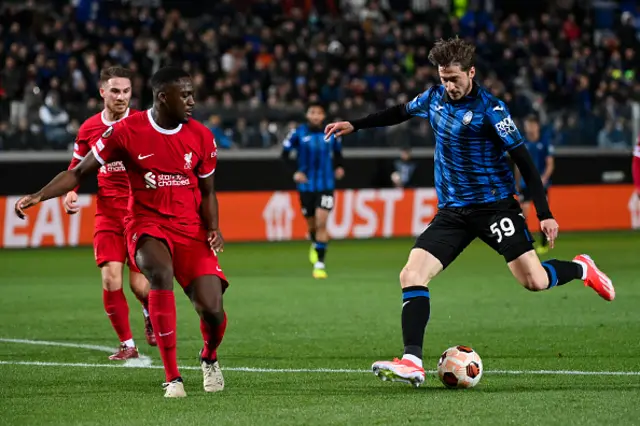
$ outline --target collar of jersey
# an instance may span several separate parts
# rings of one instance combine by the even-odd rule
[[[472,89],[470,93],[464,97],[458,100],[452,100],[449,96],[445,89],[443,97],[444,102],[452,104],[456,104],[468,102],[472,100],[477,98],[479,93],[479,84],[474,80],[472,80]]]

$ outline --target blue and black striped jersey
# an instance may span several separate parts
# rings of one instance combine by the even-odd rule
[[[341,140],[332,135],[329,140],[325,140],[323,129],[312,129],[306,124],[298,127],[290,132],[286,139],[283,142],[283,151],[287,153],[295,149],[297,156],[297,170],[303,172],[307,176],[308,182],[297,184],[298,191],[303,192],[318,192],[335,190],[335,177],[333,156],[342,150]]]
[[[472,92],[461,100],[454,101],[450,99],[442,85],[434,86],[405,105],[408,114],[429,119],[435,135],[435,185],[440,207],[460,207],[497,201],[512,196],[516,193],[514,177],[506,153],[523,144],[523,138],[512,119],[506,105],[474,81]]]

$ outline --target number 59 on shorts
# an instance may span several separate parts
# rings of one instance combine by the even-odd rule
[[[500,243],[503,239],[503,237],[510,237],[514,235],[516,231],[513,221],[509,217],[505,217],[490,225],[490,229],[492,233],[497,236],[497,242]]]

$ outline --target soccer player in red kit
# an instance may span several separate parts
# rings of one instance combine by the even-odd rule
[[[151,80],[155,104],[150,110],[133,115],[107,129],[80,164],[72,170],[62,172],[38,192],[21,198],[15,205],[16,214],[23,218],[25,209],[45,200],[59,196],[77,186],[80,181],[103,165],[122,160],[128,174],[132,192],[129,207],[130,214],[126,232],[130,256],[150,282],[149,311],[165,371],[165,397],[186,397],[176,358],[176,309],[173,288],[174,276],[192,302],[201,319],[200,326],[204,342],[200,357],[205,392],[215,392],[224,389],[224,381],[217,359],[217,350],[226,329],[227,319],[223,307],[222,296],[228,283],[218,262],[217,253],[223,250],[224,242],[218,223],[218,205],[214,187],[214,175],[217,159],[217,151],[213,135],[204,125],[190,118],[194,105],[193,84],[190,75],[178,67],[166,67],[157,71]]]
[[[120,349],[108,358],[112,360],[124,360],[139,357],[132,334],[129,319],[129,307],[123,291],[123,281],[124,265],[127,260],[127,247],[124,234],[130,191],[128,178],[121,160],[102,166],[98,173],[98,188],[94,235],[94,253],[96,262],[101,271],[104,309],[120,341]],[[100,94],[104,101],[104,110],[86,120],[79,129],[69,170],[74,169],[89,152],[91,148],[104,132],[118,121],[136,112],[129,109],[133,73],[129,70],[119,67],[111,67],[103,70],[100,75]],[[155,347],[156,341],[148,315],[148,303],[149,283],[133,262],[129,262],[130,278],[130,288],[138,300],[142,303],[145,323],[145,335],[148,343]],[[74,214],[79,210],[78,203],[77,187],[66,195],[64,202],[67,213]]]

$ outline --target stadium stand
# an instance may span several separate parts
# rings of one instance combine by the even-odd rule
[[[551,1],[526,2],[457,0],[223,1],[34,1],[23,2],[2,2],[0,17],[0,150],[68,150],[81,121],[102,108],[95,88],[101,67],[118,64],[136,70],[133,107],[144,108],[151,104],[148,76],[165,63],[181,64],[194,75],[199,103],[195,117],[210,126],[222,148],[269,148],[275,146],[295,123],[301,121],[306,101],[321,100],[327,104],[330,118],[354,118],[370,111],[405,101],[437,82],[437,71],[428,63],[427,54],[434,40],[456,34],[476,40],[479,81],[507,102],[515,119],[534,112],[540,115],[557,146],[632,147],[633,102],[640,101],[639,52],[640,42],[640,7],[631,2]],[[345,146],[427,146],[433,143],[426,121],[414,120],[391,129],[368,131],[345,139]]]

